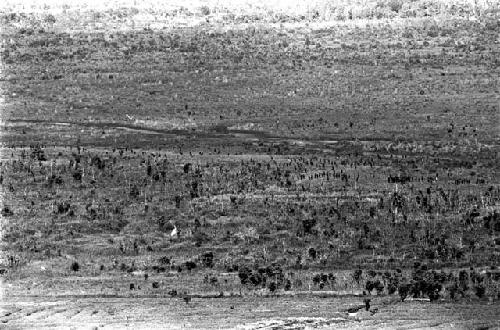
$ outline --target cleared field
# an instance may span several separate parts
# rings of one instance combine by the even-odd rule
[[[497,305],[483,303],[463,304],[451,303],[437,304],[415,301],[400,303],[381,300],[377,305],[378,311],[373,315],[369,312],[361,312],[356,316],[349,316],[344,310],[359,304],[359,298],[297,298],[253,297],[237,298],[193,299],[188,305],[180,299],[117,298],[101,299],[97,298],[69,299],[33,298],[22,298],[2,303],[3,315],[0,320],[11,328],[38,329],[75,327],[93,329],[122,329],[126,327],[137,329],[165,328],[172,329],[302,329],[306,328],[365,329],[404,329],[427,328],[447,329],[451,328],[462,329],[495,328],[500,326],[497,316]]]

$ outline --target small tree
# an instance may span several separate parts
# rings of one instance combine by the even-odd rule
[[[405,300],[409,293],[411,285],[407,283],[402,283],[404,284],[400,284],[398,288],[398,293],[400,297],[402,302]]]
[[[213,268],[214,264],[214,256],[213,252],[208,252],[204,254],[203,254],[201,258],[201,260],[204,266],[209,268]]]
[[[359,285],[359,283],[361,279],[362,274],[362,270],[360,269],[356,269],[358,270],[355,270],[353,274],[353,278],[358,285]]]
[[[80,267],[79,263],[75,261],[73,263],[72,261],[72,265],[71,263],[70,269],[75,272],[79,271]]]
[[[310,249],[309,247],[308,253],[309,257],[314,260],[315,260],[317,256],[317,253],[316,248],[315,250],[312,246]]]

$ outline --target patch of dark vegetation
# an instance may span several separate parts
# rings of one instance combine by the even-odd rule
[[[70,268],[73,272],[78,272],[80,270],[80,266],[78,262],[76,261],[75,261],[71,263]]]

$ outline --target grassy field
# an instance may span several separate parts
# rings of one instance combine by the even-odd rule
[[[132,3],[4,2],[1,6],[1,156],[0,171],[2,315],[0,321],[14,329],[75,326],[196,328],[275,327],[383,328],[499,326],[494,307],[500,297],[499,65],[500,51],[498,3],[491,1],[393,1],[251,2],[195,2],[164,5]],[[352,318],[345,311],[371,297],[371,310]]]

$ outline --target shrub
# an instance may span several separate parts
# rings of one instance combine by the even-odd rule
[[[75,261],[73,263],[72,261],[72,265],[71,263],[70,269],[75,272],[79,271],[80,267],[79,263]]]
[[[362,274],[362,270],[360,269],[356,269],[358,270],[355,270],[353,274],[353,278],[359,286],[359,283],[361,279]]]
[[[67,213],[70,209],[71,206],[69,202],[65,201],[64,202],[58,203],[57,206],[57,211],[56,211],[58,214],[62,214]]]
[[[447,288],[447,289],[449,292],[450,297],[452,300],[456,298],[457,294],[459,291],[460,290],[458,285],[455,281],[454,283]]]
[[[133,198],[137,198],[140,194],[140,192],[139,188],[135,185],[134,185],[130,188],[129,195],[129,196]]]
[[[400,297],[402,302],[405,300],[409,293],[411,288],[411,285],[408,283],[403,283],[405,284],[400,284],[398,288],[398,293]]]
[[[12,216],[14,214],[12,210],[7,206],[4,206],[2,209],[1,213],[3,217]]]
[[[249,278],[250,283],[255,286],[262,285],[260,284],[265,284],[265,278],[263,274],[257,273],[252,273]]]
[[[462,291],[467,291],[469,287],[469,274],[464,270],[463,270],[459,272],[459,284]]]
[[[196,231],[193,236],[193,240],[195,241],[195,245],[198,247],[199,247],[204,244],[210,242],[210,238],[208,234],[206,232],[202,231]]]
[[[218,278],[216,276],[212,276],[209,280],[209,283],[212,285],[216,285],[218,282]]]
[[[160,231],[169,233],[174,229],[174,225],[164,216],[160,216],[157,221],[158,227]]]
[[[484,297],[486,292],[486,288],[482,285],[478,285],[474,287],[474,289],[475,293],[478,298],[482,298]]]
[[[160,264],[165,265],[170,265],[171,261],[169,257],[165,256],[163,256],[158,260]]]
[[[204,266],[210,268],[212,268],[214,265],[214,256],[213,252],[207,252],[201,256],[201,260]]]
[[[317,253],[316,248],[315,250],[312,246],[310,249],[309,247],[308,253],[309,257],[313,259],[314,260],[315,260],[317,256]]]
[[[291,290],[292,285],[290,280],[288,278],[285,283],[284,290],[287,291]]]
[[[430,301],[435,301],[439,299],[440,297],[440,292],[442,288],[441,284],[440,284],[436,282],[427,282],[425,288],[425,294],[429,297]]]
[[[390,0],[387,4],[391,11],[398,13],[399,13],[402,8],[403,4],[404,3],[400,0]]]
[[[205,5],[205,6],[200,7],[200,12],[202,16],[205,16],[210,15],[211,12],[209,7]]]
[[[74,180],[77,181],[81,181],[82,179],[82,172],[80,171],[75,171],[72,175]]]
[[[321,282],[321,278],[319,274],[316,274],[312,279],[314,284],[317,285]]]
[[[54,184],[60,185],[64,183],[63,178],[59,176],[54,174],[49,177],[48,176],[47,183],[50,187],[51,186]]]
[[[397,285],[394,283],[390,282],[387,286],[389,296],[390,295],[394,294],[397,290]]]
[[[186,268],[189,272],[190,271],[195,268],[197,267],[196,263],[192,261],[188,261],[186,262],[185,263]]]
[[[56,22],[56,21],[55,17],[51,14],[49,14],[44,17],[44,22],[48,23],[52,23],[52,24]]]
[[[366,290],[370,293],[375,289],[379,295],[382,291],[383,291],[384,287],[383,283],[379,280],[378,279],[376,280],[369,280],[367,281],[365,286]]]
[[[245,266],[244,267],[240,267],[238,271],[238,276],[240,279],[241,284],[243,285],[247,284],[252,273],[251,269]]]
[[[313,234],[313,228],[316,224],[316,220],[314,219],[307,219],[302,221],[304,233],[307,234]]]

